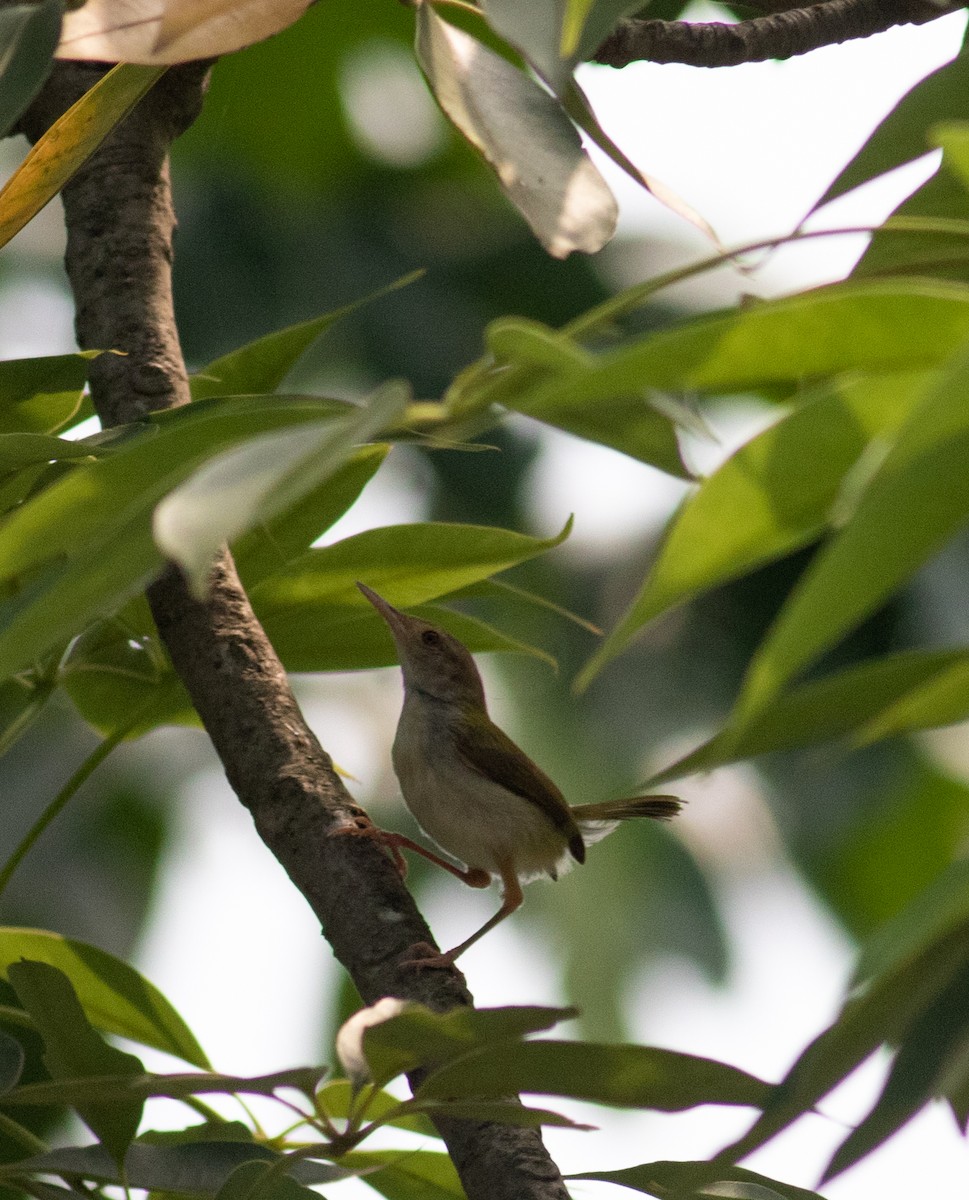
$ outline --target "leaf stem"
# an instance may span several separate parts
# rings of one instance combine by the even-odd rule
[[[120,726],[102,741],[81,764],[44,810],[15,849],[0,872],[0,897],[4,892],[17,868],[43,833],[95,770],[138,724],[144,717],[144,705],[130,722]]]

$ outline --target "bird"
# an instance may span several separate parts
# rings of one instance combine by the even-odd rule
[[[410,967],[447,967],[523,903],[522,884],[544,875],[554,880],[574,863],[584,863],[587,846],[607,835],[622,821],[635,818],[670,819],[681,809],[681,801],[674,796],[656,795],[570,806],[557,786],[489,717],[483,682],[470,651],[453,635],[423,620],[400,611],[360,581],[356,585],[389,627],[403,673],[404,701],[392,749],[392,761],[404,801],[425,834],[445,852],[465,865],[460,867],[403,835],[370,827],[370,831],[390,850],[403,876],[407,872],[400,848],[420,854],[473,888],[486,888],[497,875],[504,890],[499,910],[467,939],[443,954],[423,942],[411,948]]]

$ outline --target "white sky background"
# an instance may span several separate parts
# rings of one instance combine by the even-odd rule
[[[728,245],[789,230],[904,91],[956,51],[963,26],[959,16],[822,51],[797,60],[716,71],[674,67],[587,68],[582,79],[607,130],[632,158],[700,209]],[[172,848],[138,964],[171,997],[221,1070],[255,1074],[319,1058],[316,1000],[335,978],[330,955],[307,908],[255,837],[249,820],[215,769],[200,771],[182,796],[180,831]],[[715,992],[683,962],[663,963],[638,982],[636,1034],[644,1042],[707,1054],[775,1079],[836,1010],[853,960],[847,941],[776,855],[777,842],[751,774],[740,772],[690,785],[690,807],[678,825],[718,878],[737,958],[730,988]],[[576,511],[575,547],[610,544],[660,517],[678,493],[653,470],[564,436],[550,436],[531,489],[538,527],[559,528],[564,512]],[[395,785],[389,774],[389,748],[400,700],[396,672],[377,672],[304,687],[310,721],[341,765],[360,777],[360,796],[378,792],[388,803],[377,819],[393,824]],[[549,1132],[548,1143],[565,1170],[625,1166],[651,1158],[703,1158],[746,1125],[748,1118],[701,1111],[676,1117],[614,1113],[549,1102],[604,1128],[593,1134]],[[832,1200],[955,1200],[966,1195],[969,1154],[945,1111],[927,1112],[890,1145],[823,1191]],[[481,1004],[559,1003],[552,952],[526,939],[513,918],[462,959],[471,989]],[[684,260],[710,249],[607,163],[603,167],[621,197],[624,229],[663,239],[632,262],[624,249],[604,257],[606,268],[623,284],[670,267],[672,242],[689,243]],[[71,349],[61,300],[11,292],[0,300],[5,356]],[[812,1186],[845,1127],[816,1116],[748,1163],[800,1186]],[[837,277],[851,266],[844,241],[784,251],[758,281],[767,293]],[[461,939],[497,905],[497,892],[473,893],[446,879],[426,910],[442,945]],[[382,475],[337,534],[420,514],[404,484]],[[823,214],[824,224],[870,222],[882,218],[907,189],[870,189]],[[878,1088],[870,1070],[822,1106],[841,1121],[857,1120]],[[166,733],[153,740],[152,751],[183,755],[181,735]],[[324,1189],[328,1197],[374,1196],[369,1188],[352,1183]],[[632,1196],[627,1190],[573,1184],[575,1196]],[[29,328],[45,330],[44,346],[28,345]],[[33,322],[6,323],[33,309]]]

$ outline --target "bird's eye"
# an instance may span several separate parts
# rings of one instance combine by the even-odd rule
[[[428,646],[439,646],[441,643],[441,635],[435,630],[429,629],[422,632],[422,642]]]

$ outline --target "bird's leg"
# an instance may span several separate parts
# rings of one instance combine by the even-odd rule
[[[523,895],[516,871],[510,861],[505,861],[500,868],[500,874],[503,886],[503,901],[499,910],[479,929],[473,935],[457,946],[445,953],[439,953],[426,943],[420,943],[409,948],[406,954],[417,956],[401,959],[401,966],[420,967],[448,967],[464,952],[518,908],[523,903]]]
[[[337,835],[369,837],[388,849],[402,878],[406,879],[408,870],[406,861],[399,849],[404,848],[416,853],[449,872],[468,886],[475,888],[489,887],[491,880],[490,873],[479,868],[461,868],[437,855],[404,835],[378,828],[360,809],[360,814],[354,816],[353,823],[334,831]]]

